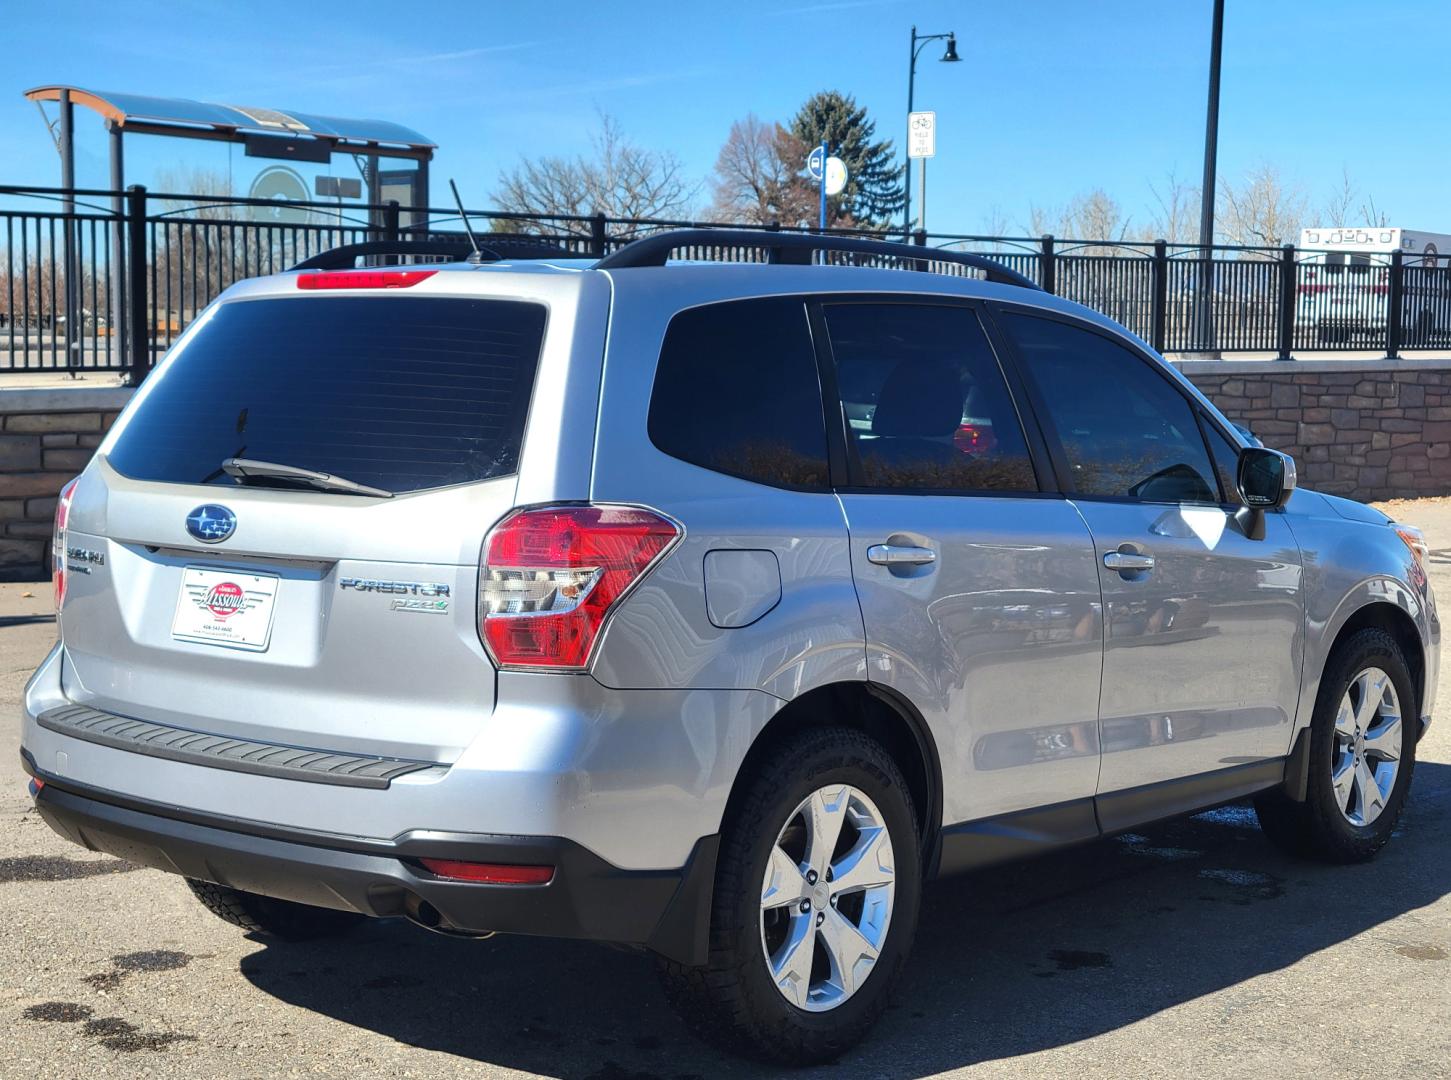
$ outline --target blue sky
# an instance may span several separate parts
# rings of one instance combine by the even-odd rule
[[[901,147],[909,28],[957,32],[963,64],[941,65],[929,45],[918,68],[917,105],[938,112],[939,151],[929,173],[929,225],[936,231],[981,231],[994,222],[1024,228],[1031,204],[1059,206],[1081,191],[1102,186],[1145,226],[1170,172],[1196,184],[1201,168],[1210,0],[1016,0],[1010,3],[949,3],[942,0],[749,0],[697,6],[681,2],[502,3],[210,3],[188,0],[34,4],[5,0],[5,64],[0,66],[0,182],[54,184],[58,159],[25,88],[51,83],[394,120],[414,127],[440,143],[433,174],[435,203],[446,197],[446,177],[456,176],[471,206],[485,206],[500,170],[528,156],[585,150],[599,110],[612,114],[639,144],[673,151],[704,181],[733,120],[749,112],[784,121],[816,89],[852,92]],[[1219,173],[1232,178],[1264,162],[1276,165],[1318,205],[1340,184],[1343,169],[1401,226],[1450,231],[1451,5],[1440,0],[1227,0]],[[128,180],[153,183],[162,169],[227,168],[225,149],[135,137]],[[81,184],[103,185],[105,149],[98,117],[80,114]],[[243,180],[261,166],[236,150],[231,164]]]

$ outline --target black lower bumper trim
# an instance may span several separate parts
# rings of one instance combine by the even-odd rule
[[[406,834],[390,847],[391,853],[352,850],[236,831],[116,804],[69,789],[63,779],[36,774],[44,783],[35,796],[37,810],[54,831],[74,843],[142,865],[284,900],[383,917],[405,917],[464,933],[500,932],[595,940],[645,946],[681,962],[701,962],[704,957],[717,836],[702,838],[684,868],[672,870],[621,870],[569,839],[478,834]],[[415,860],[443,849],[452,857],[469,861],[556,866],[554,878],[546,885],[491,885],[453,881],[433,876]]]

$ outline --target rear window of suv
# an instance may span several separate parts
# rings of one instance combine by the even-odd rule
[[[215,308],[129,419],[110,452],[110,464],[129,478],[163,482],[233,484],[220,467],[226,458],[248,458],[324,472],[397,493],[482,480],[515,472],[544,332],[547,311],[540,304],[514,301],[408,297],[330,297],[239,301]]]

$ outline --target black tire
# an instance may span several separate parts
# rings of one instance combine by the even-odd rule
[[[898,767],[883,746],[859,732],[838,728],[812,729],[772,748],[768,759],[739,793],[724,825],[713,897],[708,962],[697,968],[661,960],[659,969],[668,998],[694,1031],[726,1050],[777,1063],[803,1066],[831,1061],[862,1038],[883,1011],[907,957],[916,927],[921,895],[921,841],[911,796]],[[771,980],[762,947],[760,897],[767,861],[788,816],[809,794],[832,784],[849,784],[868,796],[883,816],[895,858],[893,907],[885,941],[869,975],[846,1001],[826,1012],[808,1012],[787,1001]]]
[[[187,878],[186,882],[194,895],[207,909],[224,921],[248,931],[286,942],[302,941],[341,935],[367,917],[356,913],[323,908],[267,897],[202,880]]]
[[[1362,629],[1336,647],[1327,662],[1310,727],[1309,778],[1305,802],[1292,801],[1278,790],[1260,795],[1254,804],[1263,832],[1273,843],[1290,853],[1338,863],[1362,862],[1374,856],[1390,838],[1405,803],[1412,779],[1419,719],[1418,697],[1401,649],[1392,636],[1378,629]],[[1331,781],[1336,748],[1335,719],[1340,704],[1355,677],[1369,667],[1378,667],[1391,678],[1401,710],[1400,765],[1383,810],[1367,825],[1355,825],[1342,812]]]

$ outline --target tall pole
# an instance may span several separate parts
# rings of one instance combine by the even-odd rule
[[[921,165],[919,195],[919,209],[920,229],[925,232],[926,226],[926,176],[928,159],[924,157]]]
[[[125,367],[137,363],[137,359],[129,354],[127,327],[125,248],[124,142],[123,129],[114,121],[107,120],[110,146],[110,179],[112,211],[110,268],[111,284],[108,313],[112,347],[116,351],[115,359]]]
[[[827,140],[823,137],[820,147],[821,154],[820,161],[819,196],[819,229],[824,232],[827,226],[827,207],[826,176],[827,162],[829,151]]]
[[[61,185],[64,190],[62,205],[65,216],[63,235],[64,242],[63,257],[65,322],[64,338],[67,368],[80,366],[81,335],[84,328],[76,323],[78,319],[85,321],[78,298],[82,295],[77,267],[76,248],[77,231],[74,217],[76,206],[74,193],[75,183],[74,160],[74,106],[69,88],[61,88],[59,98],[59,119],[61,170]]]
[[[904,242],[910,240],[912,228],[911,195],[912,167],[912,159],[909,154],[906,161],[904,180],[904,201],[903,236]],[[914,109],[915,64],[917,57],[917,32],[914,24],[911,29],[911,36],[909,52],[909,83],[907,104],[909,130],[908,139],[910,144],[910,116]]]
[[[1216,185],[1217,143],[1224,6],[1224,0],[1214,0],[1205,135],[1205,144],[1201,201],[1200,245],[1202,254],[1198,309],[1198,335],[1201,347],[1213,348],[1213,324],[1211,315],[1214,225]]]
[[[904,197],[903,222],[904,240],[910,241],[913,228],[913,219],[911,207],[912,160],[911,155],[911,117],[915,107],[915,65],[921,51],[929,42],[943,40],[947,42],[946,51],[942,58],[942,62],[957,62],[961,59],[957,56],[955,32],[919,35],[914,25],[911,30],[909,64],[907,150],[907,158],[904,171],[903,193]],[[925,162],[924,158],[923,175],[925,181]],[[921,201],[925,204],[925,190]]]

